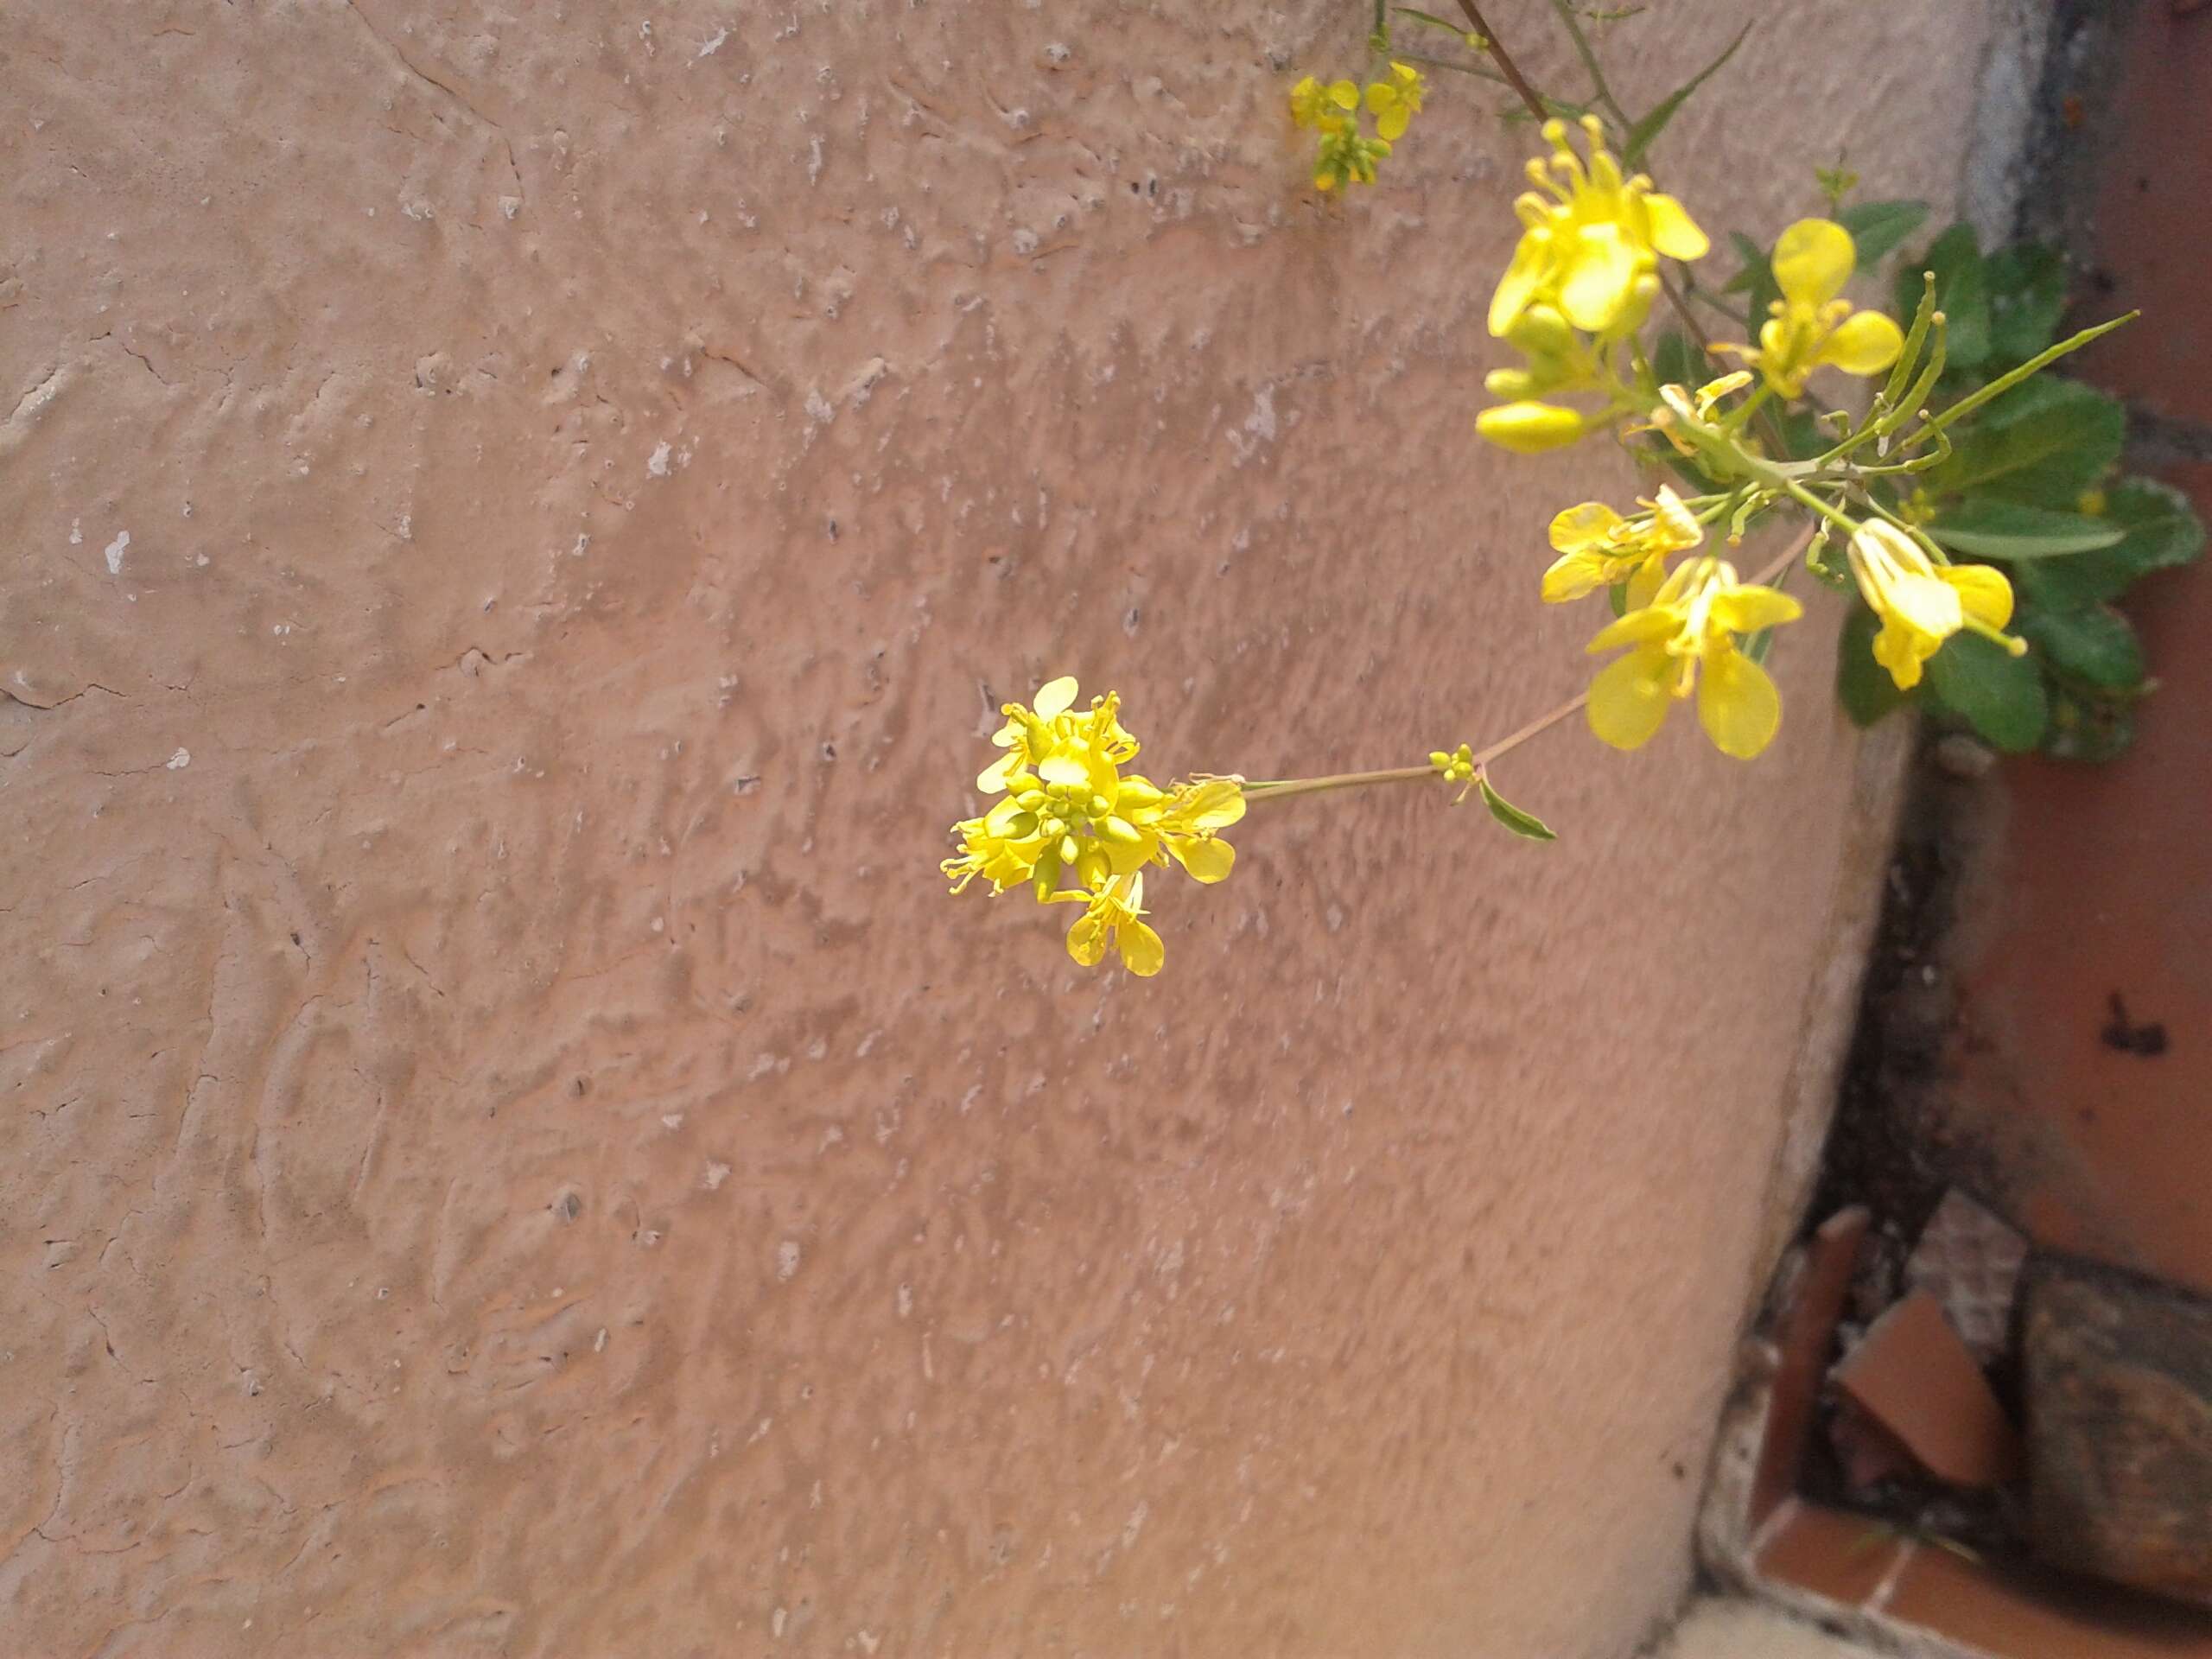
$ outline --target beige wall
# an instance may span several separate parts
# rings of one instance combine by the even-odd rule
[[[1787,642],[1783,739],[1745,769],[1677,728],[1633,759],[1572,732],[1504,774],[1566,840],[1532,849],[1427,793],[1282,805],[1249,823],[1228,887],[1159,886],[1169,970],[1150,984],[1070,967],[1055,912],[944,898],[935,872],[996,702],[1061,670],[1120,688],[1162,769],[1385,765],[1500,731],[1579,686],[1591,618],[1535,605],[1545,515],[1632,480],[1606,453],[1516,463],[1473,447],[1484,308],[1526,141],[1447,86],[1377,191],[1318,203],[1280,111],[1291,71],[1357,50],[1358,7],[907,3],[17,0],[0,20],[0,462],[7,538],[0,623],[0,1647],[12,1653],[1618,1656],[1678,1594],[1708,1432],[1784,1168],[1784,1098],[1822,1092],[1878,836],[1880,783],[1828,706],[1826,621]],[[1622,32],[1623,89],[1648,102],[1758,10],[1787,12],[1756,35],[1662,155],[1707,223],[1777,229],[1843,143],[1877,191],[1949,191],[1965,133],[1978,4],[1676,4]]]

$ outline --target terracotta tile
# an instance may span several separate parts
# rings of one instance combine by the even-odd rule
[[[1996,875],[1961,973],[1964,1023],[1948,1110],[1952,1137],[1993,1159],[1995,1188],[2036,1241],[2212,1291],[2212,1214],[2202,1173],[2212,1166],[2212,837],[2205,829],[2212,779],[2212,565],[2203,563],[2148,577],[2131,605],[2160,688],[2138,711],[2138,741],[2127,754],[2103,767],[2024,760],[2002,772],[2005,827],[1992,862]],[[2134,1022],[2158,1022],[2168,1034],[2164,1052],[2147,1057],[2107,1042],[2115,993]],[[2196,466],[2170,474],[2212,517],[2212,467]],[[2212,356],[2200,371],[2212,386]]]
[[[1760,1574],[1852,1606],[1862,1605],[1886,1583],[1906,1541],[1885,1523],[1866,1516],[1808,1504],[1796,1504],[1757,1558],[1756,1569]]]
[[[1923,1467],[1943,1480],[1965,1488],[1986,1488],[2001,1484],[2019,1471],[2021,1456],[2018,1437],[1975,1362],[1932,1296],[1922,1291],[1909,1296],[1879,1319],[1833,1373],[1834,1383],[1904,1446]]]
[[[1758,1529],[1795,1488],[1833,1337],[1872,1217],[1865,1205],[1853,1205],[1827,1218],[1808,1243],[1775,1334],[1781,1358],[1772,1384],[1767,1426],[1750,1501],[1749,1529]]]
[[[2116,1590],[2075,1583],[2046,1573],[2031,1576],[1967,1560],[1938,1547],[1917,1548],[1905,1566],[1885,1610],[1891,1618],[1922,1627],[2002,1659],[2212,1659],[2212,1617]]]
[[[2212,16],[2179,16],[2165,5],[2134,6],[2121,77],[2126,96],[2104,123],[2108,145],[2100,170],[2097,208],[2098,265],[2113,284],[2084,321],[2140,307],[2146,315],[2084,353],[2082,373],[2107,388],[2176,418],[2212,421],[2212,315],[2202,302],[2203,201],[2212,185],[2212,123],[2204,117],[2204,89],[2212,84]]]

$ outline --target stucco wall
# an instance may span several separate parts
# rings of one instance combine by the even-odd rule
[[[1505,774],[1566,839],[1530,848],[1422,791],[1255,810],[1228,887],[1161,886],[1168,972],[1148,984],[1068,964],[1055,912],[944,898],[935,872],[997,702],[1060,671],[1117,687],[1163,769],[1381,766],[1503,730],[1578,687],[1592,617],[1533,602],[1548,512],[1632,482],[1607,454],[1516,463],[1473,445],[1484,307],[1528,133],[1475,116],[1497,99],[1445,85],[1381,189],[1317,201],[1280,110],[1293,71],[1357,52],[1361,7],[1012,3],[17,0],[0,23],[0,480],[7,536],[0,630],[0,1623],[9,1653],[1616,1656],[1671,1604],[1739,1310],[1789,1179],[1784,1100],[1821,1096],[1863,916],[1883,779],[1828,707],[1826,624],[1788,640],[1783,739],[1751,768],[1715,757],[1688,720],[1634,759],[1572,732]],[[1618,79],[1647,103],[1758,10],[1776,10],[1660,156],[1707,223],[1778,228],[1844,143],[1876,193],[1953,188],[1981,8],[1955,2],[1677,4],[1623,29]],[[1535,0],[1493,0],[1547,75],[1572,73]]]

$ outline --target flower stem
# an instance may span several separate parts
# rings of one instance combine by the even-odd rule
[[[1465,14],[1475,33],[1482,36],[1485,51],[1539,125],[1548,118],[1549,111],[1544,100],[1523,74],[1482,16],[1473,0],[1459,0],[1460,10]]]
[[[1325,792],[1336,790],[1433,779],[1440,775],[1433,766],[1423,766],[1333,775],[1313,779],[1250,782],[1243,785],[1242,792],[1247,802]]]

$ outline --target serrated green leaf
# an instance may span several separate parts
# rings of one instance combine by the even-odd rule
[[[1839,645],[1837,676],[1837,696],[1849,718],[1860,728],[1868,728],[1909,701],[1909,694],[1897,690],[1888,671],[1874,660],[1871,646],[1880,625],[1873,612],[1863,603],[1853,602],[1845,615]]]
[[[1891,200],[1853,204],[1837,213],[1837,219],[1852,235],[1857,247],[1859,267],[1868,270],[1915,232],[1924,221],[1929,211],[1929,203],[1919,200]],[[1904,308],[1904,315],[1910,316],[1911,308]],[[1918,296],[1916,282],[1915,302]]]
[[[1987,273],[1972,226],[1961,222],[1950,227],[1931,244],[1918,261],[1902,261],[1896,277],[1897,313],[1910,317],[1923,292],[1923,271],[1933,271],[1936,277],[1936,302],[1946,316],[1948,359],[1954,369],[1970,369],[1982,363],[1989,355],[1991,321]]]
[[[2038,244],[2018,244],[1994,252],[1986,261],[1992,319],[1992,358],[2003,362],[2023,362],[2053,344],[2066,307],[2068,278],[2063,257],[2055,250]]]
[[[1556,834],[1541,820],[1505,801],[1490,783],[1486,774],[1478,772],[1476,781],[1484,803],[1494,818],[1515,835],[1529,839],[1543,842],[1556,841]]]
[[[2049,704],[2042,669],[2031,656],[2015,657],[1993,642],[1974,633],[1955,634],[1926,664],[1927,683],[1936,702],[1962,717],[1984,740],[2007,753],[2031,752],[2041,742],[2049,724]]]
[[[1713,74],[1730,60],[1749,34],[1753,24],[1746,23],[1718,57],[1636,122],[1628,133],[1623,153],[1624,167],[1633,169],[1640,163],[1649,148],[1685,102]]]
[[[1988,498],[1969,498],[1923,526],[1929,536],[1948,552],[2011,563],[2051,558],[2109,548],[2122,539],[2123,531],[2102,518]]]
[[[2141,685],[2145,675],[2145,664],[2139,640],[2127,619],[2111,607],[2101,606],[2070,611],[2052,611],[2031,607],[2021,613],[2015,626],[2053,668],[2105,690],[2127,690]]]
[[[1927,487],[1937,494],[1993,495],[2040,506],[2070,507],[2117,462],[2126,437],[2126,413],[2120,403],[2078,382],[2045,374],[2019,385],[1951,430],[1955,453],[1927,475]]]
[[[2206,541],[2205,530],[2184,493],[2157,480],[2128,476],[2109,486],[2102,521],[2122,531],[2120,539],[2107,548],[2022,566],[2014,575],[2024,600],[2055,611],[2075,609],[2119,598],[2141,576],[2153,570],[2188,564],[2200,556]]]

